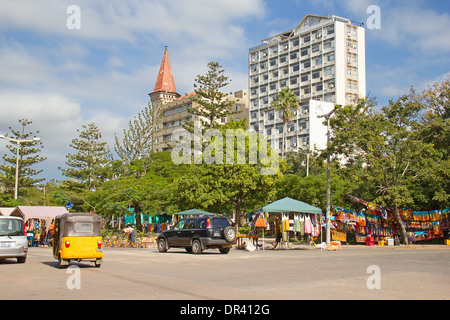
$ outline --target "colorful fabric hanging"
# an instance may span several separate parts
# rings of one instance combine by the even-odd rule
[[[313,231],[313,226],[310,218],[308,214],[305,218],[305,233],[307,234],[311,234]]]
[[[300,215],[296,214],[294,216],[294,226],[293,230],[294,232],[298,232],[302,231],[300,229],[300,223],[299,216]]]

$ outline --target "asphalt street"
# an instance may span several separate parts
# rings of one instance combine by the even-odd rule
[[[346,247],[334,252],[317,249],[268,250],[251,252],[232,249],[229,254],[220,254],[218,250],[209,250],[200,255],[189,254],[182,249],[172,249],[165,253],[160,253],[155,249],[104,249],[104,265],[95,269],[93,263],[72,263],[70,269],[58,269],[56,260],[52,257],[51,248],[30,248],[26,264],[19,264],[14,260],[0,260],[0,300],[15,299],[27,300],[40,299],[106,299],[239,300],[358,299],[448,299],[450,295],[450,246],[388,247]]]

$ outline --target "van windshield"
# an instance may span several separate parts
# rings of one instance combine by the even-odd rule
[[[24,232],[23,229],[23,224],[22,220],[14,219],[0,219],[0,236],[23,236]]]

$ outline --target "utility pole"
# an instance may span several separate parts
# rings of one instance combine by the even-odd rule
[[[331,212],[331,197],[330,174],[330,157],[329,150],[326,151],[328,151],[327,160],[327,179],[326,202],[326,244],[329,245],[331,241],[331,224],[330,220]],[[328,113],[328,114],[323,115],[317,117],[319,118],[325,118],[327,121],[327,149],[329,149],[330,137],[330,119],[333,114],[334,114],[336,108],[332,108],[334,109]]]

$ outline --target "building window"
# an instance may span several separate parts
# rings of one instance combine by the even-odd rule
[[[301,51],[301,56],[304,57],[302,56],[307,56],[309,51],[308,49],[304,49]]]
[[[326,41],[325,43],[324,41],[324,49],[328,49],[332,48],[332,43],[334,42],[330,41]]]
[[[324,70],[324,75],[327,76],[332,75],[334,70],[334,67],[332,66],[328,67],[327,66]]]
[[[309,74],[305,74],[301,76],[301,81],[304,82],[309,80]]]
[[[320,56],[315,59],[315,64],[316,66],[321,65],[322,65],[322,57]]]
[[[308,36],[303,37],[303,43],[309,43],[311,39],[311,38],[308,34]]]
[[[271,59],[270,62],[270,66],[273,67],[277,65],[277,59],[275,58],[273,59]]]
[[[328,61],[329,62],[334,61],[335,60],[335,56],[334,53],[330,53],[330,55],[329,53],[327,57]]]
[[[308,61],[305,61],[303,64],[303,68],[306,69],[311,67],[311,63],[308,59]]]
[[[322,30],[317,30],[315,33],[315,38],[318,39],[322,38]]]
[[[267,85],[263,86],[261,86],[260,89],[260,93],[266,93],[267,91]]]

